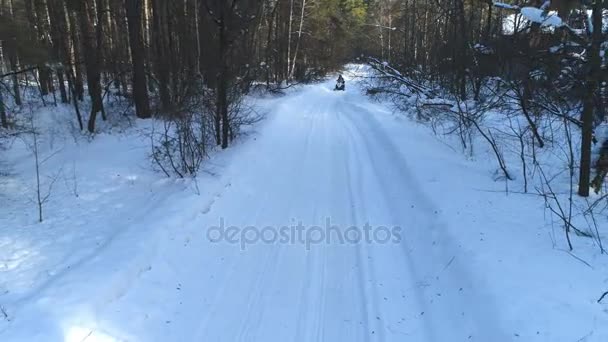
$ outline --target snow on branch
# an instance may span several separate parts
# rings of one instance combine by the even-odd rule
[[[541,10],[546,11],[551,5],[551,1],[549,0],[548,0],[544,1],[544,2],[540,8]]]
[[[589,41],[579,32],[571,27],[558,16],[555,12],[552,13],[547,10],[551,5],[551,1],[549,0],[544,1],[540,8],[534,7],[521,7],[500,2],[494,2],[491,0],[485,0],[485,2],[495,7],[514,11],[521,14],[524,18],[533,23],[538,24],[543,27],[550,27],[556,29],[561,29],[568,33],[572,41],[580,45],[588,45]]]
[[[553,13],[547,13],[545,10],[534,7],[524,7],[520,9],[520,13],[527,19],[531,22],[537,23],[544,27],[554,27],[556,28],[564,26],[564,22],[557,14]]]
[[[513,10],[519,10],[520,8],[519,6],[515,5],[508,4],[500,2],[493,2],[492,5],[499,8]]]
[[[377,72],[382,75],[385,79],[389,79],[407,87],[410,91],[414,93],[423,94],[430,98],[434,97],[432,93],[431,89],[424,86],[415,82],[408,78],[403,76],[400,72],[391,66],[387,62],[383,62],[377,59],[372,57],[368,57],[368,62],[371,67]]]
[[[540,24],[541,26],[560,27],[565,25],[562,19],[555,13],[548,13],[547,11],[551,4],[551,0],[547,0],[543,2],[540,8],[534,7],[521,7],[501,2],[488,2],[495,7],[503,9],[512,10],[518,12],[528,20],[531,22]]]

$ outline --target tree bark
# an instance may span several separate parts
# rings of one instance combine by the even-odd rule
[[[226,22],[224,5],[220,5],[220,12],[218,20],[218,35],[220,62],[221,62],[218,83],[218,96],[217,100],[219,115],[217,115],[221,118],[222,128],[222,136],[221,147],[224,149],[228,147],[229,124],[227,96],[228,80],[227,52]]]
[[[98,56],[97,55],[96,37],[91,17],[92,4],[92,0],[81,0],[78,4],[77,10],[82,38],[82,42],[84,53],[84,60],[87,77],[88,90],[91,100],[91,110],[87,128],[92,134],[95,130],[95,123],[98,112],[103,111],[103,106],[101,92],[101,76]]]
[[[581,147],[578,194],[583,197],[588,197],[590,192],[591,168],[592,164],[591,157],[591,149],[593,137],[593,128],[595,101],[595,94],[598,88],[598,76],[601,71],[601,62],[600,51],[602,40],[602,9],[603,11],[602,1],[595,0],[592,13],[592,20],[594,29],[592,35],[592,40],[589,50],[589,64],[586,85],[586,89],[583,101],[583,110],[581,120],[583,124],[581,138]]]
[[[289,78],[293,78],[296,64],[297,57],[299,50],[302,35],[303,25],[304,21],[306,4],[306,0],[302,0],[302,7],[299,26],[298,35],[298,40],[297,40],[292,62],[291,69],[289,74]]]
[[[2,45],[4,50],[5,50],[7,55],[11,70],[14,72],[19,70],[18,60],[17,55],[17,45],[15,39],[4,41]],[[14,73],[12,76],[13,90],[15,102],[16,105],[21,106],[22,104],[21,95],[19,85],[18,73]]]
[[[8,128],[8,120],[7,116],[4,102],[2,94],[2,90],[0,88],[0,124],[1,124],[3,128]]]
[[[65,12],[63,8],[63,4],[59,1],[55,0],[47,0],[46,3],[49,16],[50,28],[52,43],[53,57],[56,61],[60,62],[65,66],[57,70],[56,69],[61,99],[62,103],[69,103],[67,93],[65,86],[64,72],[70,72],[71,63],[69,59],[69,48],[66,47],[67,41],[66,33],[67,29],[67,26],[65,22]],[[68,67],[68,71],[66,71],[66,64]]]
[[[128,22],[129,34],[129,39],[131,54],[131,58],[133,70],[133,97],[135,105],[137,117],[142,118],[148,118],[151,116],[150,112],[144,61],[145,53],[141,33],[141,10],[142,0],[125,0],[125,5]]]
[[[81,37],[78,32],[78,22],[77,18],[76,13],[68,13],[69,22],[71,37],[72,46],[73,50],[73,62],[75,75],[74,76],[74,87],[79,100],[82,101],[84,97],[84,85],[82,69],[81,47],[80,40],[81,42]],[[65,6],[62,0],[62,5],[65,11]],[[69,46],[68,49],[69,52]]]
[[[168,45],[165,40],[168,39],[169,34],[166,21],[168,17],[166,0],[152,0],[153,14],[153,41],[155,48],[156,55],[154,64],[158,80],[158,84],[161,106],[164,111],[169,111],[171,106],[171,95],[169,89],[170,72],[168,59],[167,56]]]

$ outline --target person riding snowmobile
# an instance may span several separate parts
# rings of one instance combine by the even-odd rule
[[[337,82],[334,90],[339,90],[344,91],[345,89],[345,81],[342,75],[340,74],[337,80]]]

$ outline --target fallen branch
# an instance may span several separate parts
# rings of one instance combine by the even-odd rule
[[[377,72],[381,75],[377,78],[385,78],[391,80],[396,81],[400,84],[405,86],[412,92],[418,94],[422,94],[429,98],[434,98],[435,96],[432,91],[432,90],[405,77],[397,70],[388,64],[389,63],[382,62],[376,58],[368,57],[368,64]]]
[[[466,115],[461,115],[464,119],[473,124],[485,140],[490,144],[498,162],[499,166],[507,180],[515,180],[509,173],[503,157],[495,140],[489,128],[486,134],[474,118],[470,118]]]
[[[6,77],[20,74],[29,72],[38,69],[38,66],[33,66],[35,67],[30,67],[25,69],[14,71],[4,74],[0,75],[0,79]]]
[[[587,266],[593,270],[594,269],[593,266],[581,258],[575,255],[570,251],[562,250],[563,251],[568,254],[574,258]]]
[[[10,321],[10,319],[7,312],[6,312],[5,308],[1,305],[0,306],[0,313],[2,313],[2,316],[3,314],[5,320]]]
[[[608,291],[606,291],[606,293],[605,291],[599,299],[598,299],[597,303],[601,303],[602,300],[607,296],[608,296]]]

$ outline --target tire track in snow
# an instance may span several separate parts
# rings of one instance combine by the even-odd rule
[[[218,291],[212,297],[213,299],[209,307],[208,312],[199,323],[196,336],[204,337],[205,332],[209,330],[209,325],[213,319],[217,318],[217,313],[223,309],[225,298],[235,295],[229,292],[230,286],[218,286]],[[235,246],[227,246],[222,250],[231,252],[231,257],[229,271],[221,273],[222,278],[216,278],[218,284],[233,284],[238,283],[243,277],[241,266],[244,256],[237,250]],[[277,190],[270,187],[263,187],[264,191],[262,195],[258,195],[255,202],[257,206],[256,212],[252,215],[253,221],[257,223],[265,204],[272,198],[272,191]],[[242,329],[239,330],[239,335],[244,336],[247,330],[247,321],[242,322]],[[239,197],[240,206],[247,208],[251,208],[250,203],[245,203],[245,198]],[[259,139],[256,143],[250,142],[253,145],[247,153],[253,153],[254,147],[263,143]],[[211,207],[206,213],[210,215],[223,209]],[[276,120],[280,119],[275,116],[268,122],[266,127],[276,124]],[[301,94],[291,100],[304,96]],[[247,274],[252,270],[248,270],[244,273]],[[278,105],[285,106],[285,102]],[[269,257],[266,262],[271,262]],[[251,316],[249,311],[247,317]],[[221,196],[217,201],[221,201]],[[293,162],[292,165],[297,165]]]
[[[364,155],[365,161],[357,164],[372,173],[367,180],[373,182],[372,189],[383,189],[374,193],[379,195],[386,208],[394,207],[393,199],[388,199],[387,194],[393,191],[394,188],[400,188],[399,184],[390,184],[389,190],[383,179],[388,177],[377,169],[381,164],[377,162],[376,158],[370,148],[372,144],[366,135],[366,131],[355,125],[353,118],[348,118],[348,126],[351,132],[353,138],[352,140],[357,147],[355,149],[359,151],[358,155]],[[420,278],[411,256],[407,252],[407,248],[402,249],[403,254],[394,255],[394,262],[403,261],[407,266],[408,281],[410,281],[415,292],[414,297],[417,301],[419,312],[427,312],[427,306],[424,301],[425,295],[418,285],[416,280]],[[429,320],[425,318],[421,320],[425,330],[426,338],[435,342],[433,327],[429,324]],[[393,222],[402,222],[399,218],[394,216],[391,209],[387,212],[392,218]],[[405,245],[407,245],[408,238],[407,237],[401,242]],[[373,115],[370,113],[362,112],[366,115]],[[388,316],[383,318],[388,320]]]
[[[211,324],[225,308],[226,301],[231,301],[231,297],[245,293],[249,294],[245,300],[247,304],[243,319],[239,321],[239,328],[225,333],[233,333],[241,340],[248,340],[253,326],[252,321],[258,320],[262,317],[263,308],[260,309],[262,313],[257,311],[256,305],[264,305],[261,295],[265,284],[264,279],[268,280],[269,274],[276,271],[276,265],[280,251],[280,246],[247,246],[254,248],[243,253],[236,252],[237,246],[226,246],[220,255],[232,254],[230,272],[223,277],[221,281],[216,281],[217,284],[229,284],[229,286],[219,286],[219,291],[213,296],[213,301],[209,308],[209,312],[200,323],[196,336],[204,338],[209,330]],[[259,225],[262,212],[268,209],[265,204],[270,202],[276,195],[275,191],[282,186],[263,186],[263,195],[255,200],[256,207],[254,214],[250,216],[249,221]],[[250,264],[244,262],[255,253],[266,253],[263,263],[256,263],[255,269],[246,269]],[[241,289],[236,294],[229,291],[237,284],[241,284],[243,278],[252,279],[246,275],[253,275],[254,282],[247,290]],[[292,162],[281,165],[292,165],[291,174],[295,172],[297,163]],[[254,146],[269,142],[259,141],[253,144],[251,152]],[[245,208],[252,203],[242,203]],[[280,119],[275,117],[273,123]],[[214,209],[221,212],[223,208]],[[289,156],[289,153],[283,153],[284,156]],[[239,311],[239,315],[244,314]],[[285,181],[290,179],[282,179]]]
[[[368,296],[365,287],[365,269],[363,265],[360,249],[356,246],[347,246],[354,250],[356,278],[356,291],[350,296],[354,299],[358,299],[358,307],[361,311],[363,321],[361,322],[364,333],[363,338],[358,340],[365,340],[366,336],[371,333],[370,310],[368,303]],[[336,160],[342,170],[341,174],[344,178],[344,183],[346,186],[346,197],[345,202],[347,203],[345,219],[349,220],[343,224],[347,224],[357,225],[357,218],[354,210],[355,206],[354,195],[351,176],[348,161],[344,154],[340,154],[338,159],[336,156],[333,160]],[[348,137],[344,135],[344,131],[340,131],[340,140],[346,143],[348,142]],[[336,111],[336,121],[340,122],[340,117]],[[343,226],[342,234],[345,230]],[[335,110],[339,107],[334,106]]]
[[[357,180],[353,183],[352,187],[356,189],[357,194],[356,198],[361,199],[359,205],[353,208],[353,214],[357,215],[359,219],[359,229],[364,220],[367,224],[370,217],[366,208],[366,194],[363,183],[364,176],[361,170],[362,165],[366,165],[361,159],[362,152],[356,143],[359,139],[358,132],[353,131],[347,119],[342,121],[343,130],[346,132],[346,139],[348,146],[347,154],[350,167],[356,175],[352,178]],[[367,289],[368,296],[367,300],[371,302],[370,308],[374,311],[368,314],[368,320],[374,322],[375,328],[373,332],[374,337],[381,342],[386,340],[381,316],[382,312],[380,308],[379,301],[380,296],[378,292],[377,282],[378,280],[377,274],[370,251],[370,247],[366,241],[356,244],[361,258],[360,263],[367,266],[366,273],[368,278],[364,285]],[[340,101],[340,108],[345,108],[345,100]],[[339,117],[347,116],[340,110]]]
[[[327,309],[326,305],[327,301],[326,294],[327,289],[326,284],[327,252],[328,246],[323,244],[308,252],[315,256],[315,264],[316,266],[314,272],[320,276],[315,287],[316,291],[313,292],[317,298],[316,312],[320,313],[316,315],[315,326],[315,341],[323,341],[324,339]],[[323,141],[322,147],[327,147],[329,145],[330,137],[327,122],[328,109],[326,107],[321,116],[320,114],[316,116],[318,119],[319,115],[323,119],[321,128],[323,133],[321,137]],[[319,174],[316,174],[317,182],[323,179],[327,179],[327,176],[315,168],[313,167]],[[322,220],[323,218],[317,216],[319,211],[317,208],[318,202],[315,200],[315,210],[314,219],[318,218]],[[328,153],[324,151],[315,151],[318,153]],[[324,184],[330,189],[331,184]],[[331,162],[331,158],[328,158],[327,162]],[[329,198],[328,196],[325,198],[326,202]],[[314,165],[314,162],[310,164]]]
[[[295,337],[298,338],[305,335],[308,331],[307,327],[303,327],[303,323],[307,323],[309,319],[308,315],[316,310],[310,310],[309,303],[312,304],[310,298],[314,296],[310,292],[313,287],[311,284],[311,276],[309,275],[315,274],[316,267],[315,260],[311,261],[311,259],[315,256],[314,251],[305,251],[305,271],[303,275],[304,283],[300,292],[298,307],[300,308],[298,311],[298,320],[297,320]],[[305,117],[311,117],[311,126],[306,138],[306,152],[302,165],[307,165],[310,160],[310,154],[312,147],[312,137],[318,126],[317,127],[318,115],[310,115],[310,113],[314,113],[316,108],[322,107],[318,105],[311,108],[311,110],[308,116]],[[305,181],[301,181],[301,191],[295,192],[299,194],[308,190],[304,188]],[[315,206],[311,217],[315,218],[316,211],[317,211]]]
[[[364,298],[364,292],[360,284],[358,270],[354,268],[357,263],[356,248],[352,246],[340,246],[336,241],[329,244],[322,244],[322,250],[324,259],[323,268],[323,282],[318,290],[323,294],[320,302],[323,317],[328,317],[323,320],[317,335],[322,340],[335,340],[364,341],[367,335],[368,317],[365,305],[360,305],[359,299]],[[336,115],[336,107],[326,105],[326,109],[323,113],[324,140],[320,147],[328,161],[321,173],[325,175],[323,179],[327,181],[325,198],[330,202],[325,204],[326,218],[330,219],[342,229],[351,222],[352,207],[349,195],[350,181],[344,172],[345,156],[341,151],[345,142],[335,121]]]
[[[256,305],[252,305],[251,308],[257,307],[256,311],[249,309],[240,334],[238,340],[245,341],[249,341],[253,339],[252,331],[260,328],[260,321],[264,316],[266,301],[262,300],[263,291],[268,290],[268,286],[264,288],[260,287],[255,289],[258,295],[255,302]],[[273,192],[281,193],[281,191],[285,191],[287,195],[291,194],[291,196],[280,196],[283,198],[288,198],[288,200],[283,202],[287,211],[292,215],[295,200],[297,191],[289,191],[295,185],[296,190],[299,187],[297,183],[294,184],[293,179],[289,177],[284,177],[287,175],[296,175],[302,161],[298,158],[287,165],[291,165],[291,172],[282,174],[287,182],[284,186],[272,189]],[[271,250],[273,255],[274,262],[271,275],[266,267],[261,275],[265,275],[267,281],[262,284],[271,285],[271,286],[277,282],[271,280],[275,280],[276,276],[276,272],[279,262],[277,261],[283,259],[280,257],[284,252],[284,247],[280,244],[275,245],[261,246],[262,248]],[[293,153],[293,156],[299,157],[303,157],[304,161],[308,160],[310,153],[311,137],[313,134],[315,126],[315,119],[311,120],[305,120],[308,124],[308,129],[306,130],[304,147],[302,153]],[[271,208],[270,210],[274,212],[278,208]],[[256,219],[256,225],[260,224]],[[294,246],[287,246],[292,248]]]
[[[378,340],[383,341],[383,329],[378,325],[378,321],[374,316],[378,311],[377,299],[373,286],[369,286],[370,279],[373,279],[373,270],[370,266],[368,256],[364,248],[365,243],[361,242],[356,244],[355,248],[359,272],[358,273],[358,285],[362,296],[360,300],[360,305],[363,309],[366,321],[364,326],[368,340]],[[347,186],[350,222],[355,227],[361,227],[361,215],[356,211],[360,208],[364,213],[363,201],[356,200],[365,198],[361,190],[360,181],[360,176],[352,174],[358,169],[353,164],[351,160],[352,156],[356,156],[357,152],[352,150],[352,138],[343,122],[340,126],[340,138],[348,146],[340,162],[343,166],[344,174]],[[338,101],[334,101],[335,113],[337,122],[343,116]]]
[[[464,253],[453,242],[445,225],[437,216],[437,211],[431,201],[418,185],[404,158],[383,130],[372,112],[365,107],[355,104],[347,104],[353,109],[349,111],[351,122],[359,131],[371,163],[369,163],[373,170],[387,208],[392,208],[386,212],[395,219],[399,219],[400,208],[396,207],[394,201],[387,196],[398,188],[407,189],[408,197],[415,200],[417,218],[424,222],[425,231],[415,231],[417,247],[414,254],[403,248],[403,255],[408,261],[410,270],[416,279],[428,279],[431,286],[426,292],[418,286],[414,287],[419,301],[425,297],[430,303],[421,302],[426,311],[435,312],[436,316],[424,317],[423,323],[429,340],[436,341],[444,340],[446,335],[445,322],[451,322],[454,328],[460,328],[464,338],[471,338],[483,341],[489,338],[494,341],[508,340],[500,331],[497,321],[493,319],[498,311],[491,304],[475,286],[477,282],[469,272],[458,260],[452,263],[451,259]],[[402,173],[403,177],[383,177],[377,168],[380,164]],[[434,272],[420,272],[420,265],[429,264],[429,256],[433,261]],[[403,184],[397,186],[393,183],[387,183],[387,179],[396,180],[402,179]],[[430,290],[443,292],[442,297],[434,298]],[[424,256],[419,255],[420,246],[428,246]],[[457,290],[465,288],[473,293],[467,294]],[[449,294],[446,304],[441,305],[441,301]],[[375,145],[379,147],[372,153],[370,147]],[[408,246],[406,237],[403,242],[404,247]],[[440,268],[447,263],[450,267]],[[482,305],[480,298],[486,299]],[[461,329],[469,329],[470,334]],[[453,321],[456,317],[460,324]],[[364,115],[354,115],[360,112]],[[452,332],[449,336],[455,336]]]

